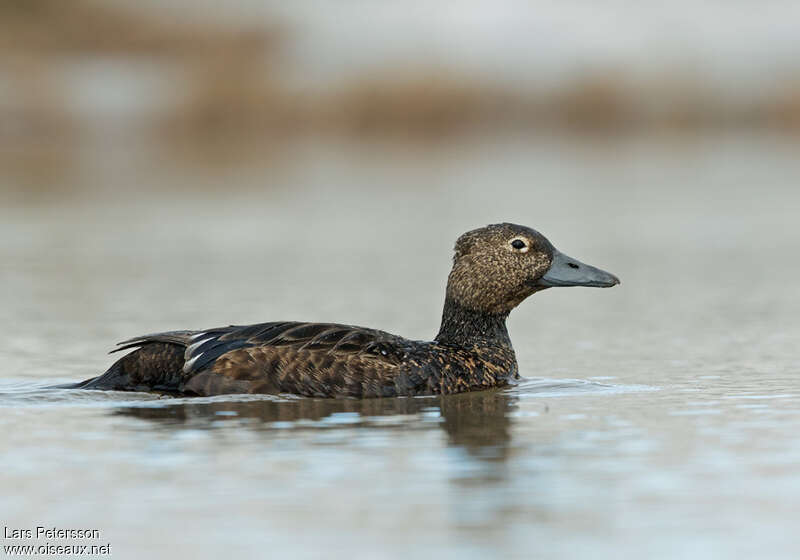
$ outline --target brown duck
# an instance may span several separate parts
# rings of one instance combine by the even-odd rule
[[[103,375],[80,383],[74,388],[133,391],[151,391],[190,396],[204,396],[239,393],[289,393],[312,397],[383,397],[456,393],[502,386],[519,377],[514,351],[505,324],[510,311],[534,293],[550,287],[567,286],[612,287],[620,282],[614,275],[584,264],[557,251],[543,235],[527,227],[507,223],[488,226],[465,233],[456,242],[453,268],[449,275],[440,331],[433,341],[415,341],[377,330],[338,324],[293,322],[277,322],[189,331],[177,331],[140,336],[121,343],[115,351],[136,348],[113,364]]]

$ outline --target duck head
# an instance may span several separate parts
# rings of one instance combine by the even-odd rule
[[[600,287],[611,287],[620,283],[619,279],[612,274],[583,263],[560,252],[540,233],[528,227],[507,223],[490,225],[464,233],[456,242],[453,268],[448,278],[447,299],[461,307],[476,312],[494,315],[506,315],[515,307],[532,294],[547,288],[577,286]]]

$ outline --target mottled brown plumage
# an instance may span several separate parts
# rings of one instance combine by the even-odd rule
[[[619,283],[615,276],[580,263],[558,252],[539,232],[513,224],[496,224],[468,232],[456,241],[453,269],[449,276],[441,326],[434,341],[413,341],[381,331],[339,324],[277,322],[194,331],[176,331],[142,336],[120,343],[118,350],[137,349],[115,362],[106,373],[75,386],[86,389],[154,391],[186,395],[211,395],[237,393],[287,393],[317,397],[386,397],[405,395],[457,393],[504,385],[518,377],[517,363],[505,323],[509,312],[530,295],[547,287],[581,285],[606,287]]]

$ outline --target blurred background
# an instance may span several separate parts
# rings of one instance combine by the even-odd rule
[[[800,128],[800,5],[776,0],[767,8],[756,2],[659,3],[521,2],[392,3],[350,0],[324,9],[314,2],[102,1],[3,0],[0,4],[0,208],[7,296],[67,325],[86,309],[123,319],[139,308],[155,326],[177,322],[176,308],[200,309],[191,296],[202,295],[207,321],[258,321],[280,312],[295,313],[299,294],[315,319],[328,319],[356,294],[361,304],[347,308],[350,321],[369,321],[375,315],[422,338],[435,332],[451,245],[459,233],[489,223],[509,220],[539,228],[561,248],[588,262],[605,259],[623,278],[664,265],[673,283],[710,273],[730,283],[720,263],[734,264],[743,254],[795,247]],[[396,322],[397,302],[381,296],[405,266],[428,273],[411,275],[414,296],[424,310],[413,325]],[[159,294],[171,293],[169,307],[144,305]],[[259,277],[273,291],[257,297]],[[237,302],[235,283],[253,300]],[[650,279],[627,288],[647,290]]]
[[[0,341],[0,439],[9,491],[0,500],[5,525],[97,526],[122,557],[257,555],[272,549],[314,559],[319,547],[353,559],[435,553],[440,557],[677,558],[798,557],[795,510],[800,496],[800,392],[797,387],[800,251],[800,3],[793,1],[457,1],[453,2],[190,0],[0,0],[0,322],[7,327]],[[327,404],[314,401],[167,403],[147,395],[80,394],[41,387],[96,376],[109,366],[112,343],[141,333],[288,319],[362,324],[425,340],[436,334],[453,242],[464,231],[503,220],[533,226],[569,255],[620,275],[624,284],[612,290],[548,290],[522,305],[508,320],[522,375],[533,380],[516,389],[456,399]]]
[[[168,168],[200,173],[208,179],[191,181],[192,189],[242,189],[240,181],[224,180],[226,170],[271,159],[274,166],[303,157],[297,143],[324,136],[327,145],[396,142],[428,146],[452,145],[469,136],[567,133],[577,139],[590,136],[604,144],[630,134],[704,134],[732,131],[747,135],[772,131],[794,136],[800,129],[800,67],[798,29],[799,7],[795,2],[776,0],[767,8],[756,2],[639,2],[611,2],[599,7],[590,2],[526,2],[507,0],[488,6],[478,2],[394,3],[351,0],[326,9],[313,2],[203,1],[140,2],[5,0],[0,4],[0,144],[3,197],[18,202],[40,202],[95,191],[130,192],[130,185],[114,185],[106,173],[147,175]],[[179,179],[138,182],[136,190],[170,191],[182,188]],[[269,177],[261,178],[259,188],[271,189]],[[404,147],[381,150],[388,155]]]

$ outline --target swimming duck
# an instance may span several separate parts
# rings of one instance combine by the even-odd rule
[[[339,324],[296,322],[275,322],[197,330],[186,330],[144,335],[119,343],[116,351],[135,349],[115,362],[104,374],[77,384],[75,388],[132,391],[151,391],[188,396],[204,396],[241,393],[288,393],[311,397],[354,397],[358,398],[459,393],[506,385],[519,377],[517,363],[505,322],[510,312],[530,295],[547,288],[573,286],[610,287],[620,283],[616,276],[562,254],[537,230],[505,222],[473,230],[459,236],[447,285],[441,327],[433,341],[414,341],[379,330]]]

